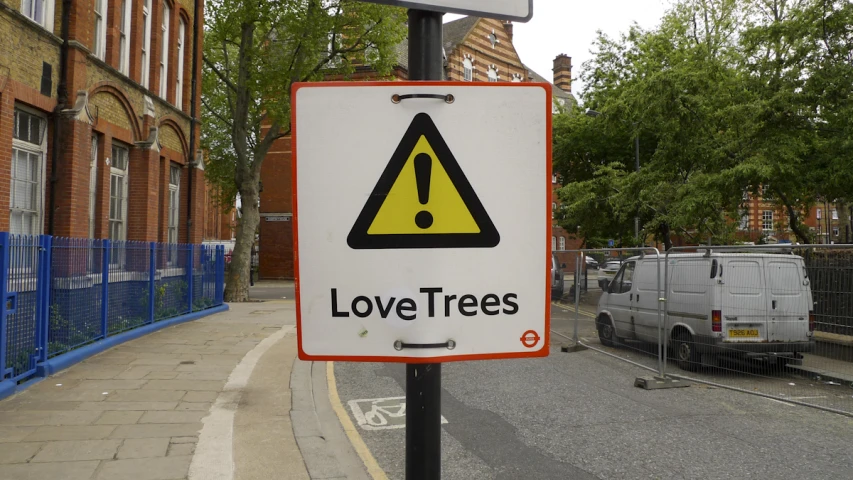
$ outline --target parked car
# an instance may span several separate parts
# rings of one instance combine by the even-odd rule
[[[564,263],[560,263],[556,255],[552,253],[551,276],[551,295],[552,299],[560,299],[564,292],[564,278],[563,269],[567,267]]]
[[[716,365],[720,356],[734,356],[766,360],[770,363],[795,364],[803,362],[800,354],[814,350],[813,330],[815,326],[810,282],[802,257],[793,255],[742,253],[713,253],[709,254],[671,254],[666,265],[664,257],[632,257],[624,263],[600,299],[596,315],[596,324],[602,344],[612,346],[629,339],[658,344],[660,331],[658,314],[659,284],[666,300],[665,305],[668,315],[663,330],[664,346],[672,346],[673,356],[681,369],[692,370],[701,365]]]
[[[608,259],[599,267],[598,274],[598,280],[599,286],[602,290],[606,290],[620,268],[622,264],[622,261],[618,259]]]
[[[599,264],[593,257],[589,256],[585,256],[586,266],[587,266],[587,270],[592,269],[596,269],[596,271],[599,267]]]

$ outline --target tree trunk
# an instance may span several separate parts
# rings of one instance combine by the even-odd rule
[[[672,248],[671,231],[668,223],[663,223],[660,228],[661,230],[661,236],[665,247],[665,251],[669,251]]]
[[[258,183],[256,179],[239,188],[241,200],[241,217],[238,224],[235,244],[230,265],[226,279],[226,287],[224,293],[225,302],[244,302],[249,300],[250,269],[252,257],[252,248],[255,241],[255,237],[260,220],[258,201]]]
[[[775,192],[777,196],[782,202],[789,216],[789,226],[796,236],[800,243],[807,244],[811,242],[810,236],[803,230],[803,226],[799,220],[799,214],[787,199],[787,196],[777,190]]]

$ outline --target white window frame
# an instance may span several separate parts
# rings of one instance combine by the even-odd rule
[[[559,239],[559,250],[564,251],[566,248],[566,237],[562,236],[560,236]]]
[[[820,220],[821,218],[822,220],[822,210],[821,208],[817,208],[816,211],[816,219]]]
[[[92,134],[91,143],[90,174],[89,195],[89,238],[95,238],[95,217],[97,193],[98,149],[98,138],[96,134]]]
[[[557,236],[552,236],[551,243],[552,251],[556,251],[557,242],[556,237]]]
[[[840,235],[840,227],[836,226],[833,226],[832,229],[832,235],[835,237],[839,237]]]
[[[151,31],[151,10],[152,0],[143,0],[143,38],[141,52],[141,75],[140,82],[143,87],[149,88],[150,68]]]
[[[132,4],[133,0],[122,0],[121,11],[121,21],[119,29],[119,34],[120,38],[119,45],[119,71],[126,76],[129,75],[129,62],[131,22],[132,10]]]
[[[52,33],[54,26],[54,20],[55,4],[54,0],[21,0],[21,13],[28,18]],[[39,5],[41,8],[39,11]]]
[[[491,66],[490,66],[487,73],[488,77],[488,82],[498,82],[499,78],[499,76],[497,68],[493,65]]]
[[[762,213],[762,230],[766,232],[769,231],[773,231],[774,214],[772,210],[763,210]],[[769,227],[767,226],[769,221]]]
[[[463,80],[467,82],[473,81],[473,63],[471,59],[465,58],[463,61]]]
[[[115,143],[112,146],[112,159],[110,163],[110,186],[109,230],[108,234],[111,242],[127,241],[128,218],[127,216],[128,196],[129,156],[129,148],[121,144]],[[124,250],[113,249],[110,259],[111,267],[122,267],[124,263]],[[118,179],[122,186],[120,194],[116,194],[112,188],[116,184],[113,179]],[[126,156],[126,162],[118,162],[122,155]],[[116,236],[114,226],[119,223],[119,230]],[[120,163],[124,163],[125,169],[120,168]],[[114,201],[118,201],[118,206],[114,207]]]
[[[166,99],[168,83],[167,79],[168,73],[169,34],[170,28],[170,24],[171,10],[167,2],[162,2],[163,8],[161,27],[161,41],[160,64],[160,84],[159,93],[160,97]]]
[[[512,75],[512,82],[515,83],[521,83],[522,81],[522,77],[520,74],[516,73],[515,73],[513,74]]]
[[[741,217],[739,226],[740,230],[745,231],[749,230],[750,219],[749,212],[745,210],[741,212]]]
[[[836,209],[832,209],[831,212],[831,219],[834,220],[839,220],[838,210]]]
[[[95,0],[94,7],[93,49],[92,53],[101,60],[105,60],[106,46],[106,19],[108,11],[108,0]]]
[[[47,142],[47,131],[48,125],[46,116],[34,110],[15,105],[13,122],[12,157],[10,173],[10,232],[29,235],[37,235],[43,233],[43,214],[44,194],[43,181],[45,177]],[[15,208],[15,188],[17,161],[17,156],[21,153],[28,155],[34,155],[38,157],[34,172],[36,178],[32,180],[24,180],[33,183],[34,190],[32,210]],[[19,113],[23,113],[40,120],[38,135],[38,143],[34,143],[24,139],[16,138],[19,130]],[[12,232],[12,226],[16,223],[12,220],[15,215],[31,215],[30,231],[26,232]]]
[[[552,202],[552,219],[556,218],[555,217],[555,213],[557,208],[557,206],[556,202]]]
[[[168,265],[172,266],[176,264],[178,259],[177,250],[177,246],[179,238],[179,221],[181,170],[179,166],[174,165],[170,165],[169,186],[169,206],[167,224],[167,242],[175,247],[170,248],[167,261]]]
[[[175,105],[181,110],[183,110],[182,102],[183,98],[182,92],[183,86],[184,62],[184,45],[185,41],[186,25],[182,17],[179,17],[179,28],[177,42],[178,55],[177,58],[177,75],[176,88]]]

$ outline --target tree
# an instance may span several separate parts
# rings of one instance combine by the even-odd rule
[[[236,242],[226,283],[225,301],[244,301],[248,299],[250,255],[259,223],[259,186],[261,166],[274,141],[290,134],[290,93],[292,83],[319,80],[330,74],[347,77],[357,64],[369,64],[380,74],[387,74],[396,60],[395,48],[405,37],[405,10],[353,0],[213,0],[207,3],[203,65],[203,120],[202,145],[209,150],[210,163],[206,166],[207,178],[218,189],[221,205],[232,205],[238,195],[242,207],[236,234]]]
[[[602,114],[591,122],[580,118],[555,122],[554,166],[570,180],[560,193],[571,221],[598,213],[618,222],[638,214],[644,226],[669,248],[673,232],[695,243],[707,241],[731,242],[750,192],[786,211],[787,225],[801,242],[809,242],[812,236],[802,221],[817,200],[848,204],[853,196],[853,81],[853,4],[844,0],[683,0],[676,2],[657,28],[646,32],[634,27],[616,40],[601,35],[594,45],[595,57],[583,67],[588,90],[583,97],[586,104]],[[641,172],[634,173],[626,147],[634,136],[641,137]],[[608,221],[595,221],[589,228],[611,228]],[[607,178],[605,183],[589,180]]]

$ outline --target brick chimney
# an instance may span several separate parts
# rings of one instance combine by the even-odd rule
[[[513,39],[513,26],[512,21],[507,20],[503,20],[505,21],[502,21],[504,28],[511,42]]]
[[[571,92],[572,74],[571,75],[572,67],[571,57],[564,54],[560,54],[554,59],[553,66],[553,71],[554,85],[566,92]]]

